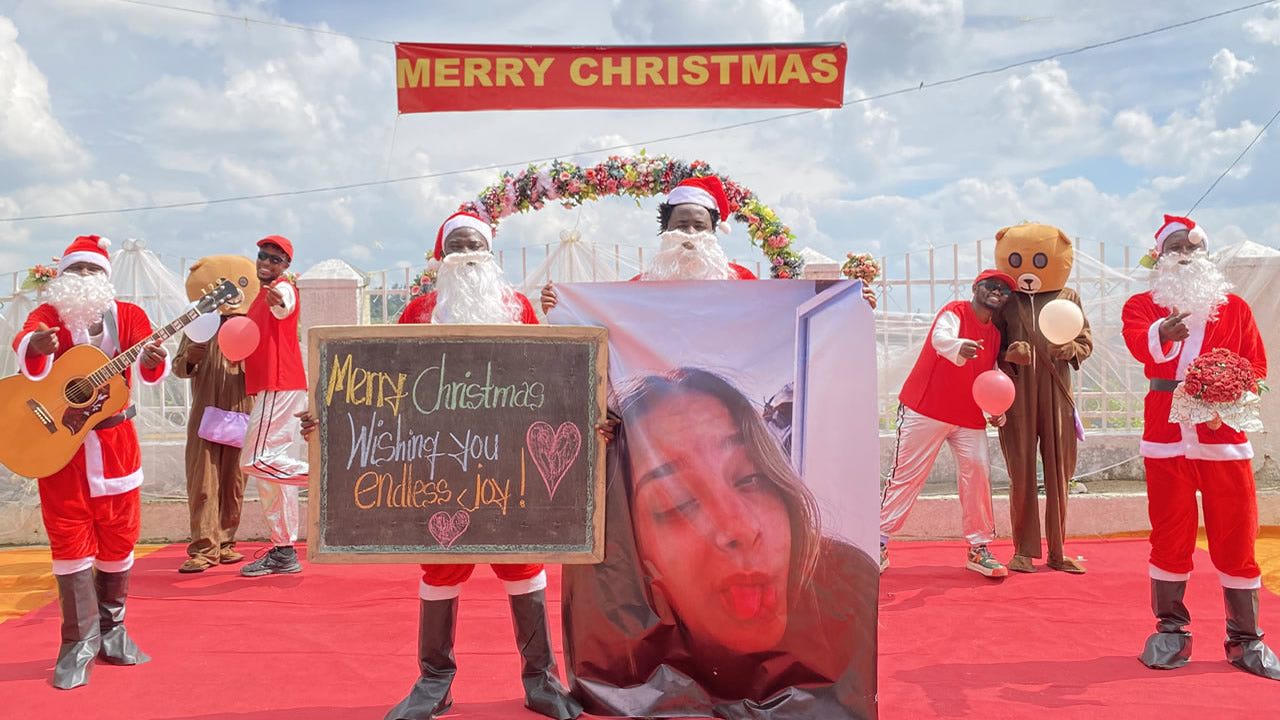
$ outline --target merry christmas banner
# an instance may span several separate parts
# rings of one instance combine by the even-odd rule
[[[564,568],[564,641],[570,684],[589,712],[605,716],[864,719],[876,717],[876,640],[879,464],[873,318],[856,281],[760,280],[756,281],[557,284],[561,304],[547,316],[551,323],[604,326],[609,329],[610,408],[622,418],[607,454],[604,563]]]
[[[399,113],[534,109],[637,108],[839,108],[842,104],[847,51],[844,43],[714,46],[519,46],[397,43],[395,50]]]

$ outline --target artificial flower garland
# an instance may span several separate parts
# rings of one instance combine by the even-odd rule
[[[463,203],[458,210],[476,215],[488,221],[496,232],[500,220],[513,214],[541,209],[547,202],[558,202],[569,209],[588,201],[610,196],[625,196],[637,199],[667,194],[684,179],[717,174],[708,163],[698,160],[687,162],[664,155],[649,157],[643,151],[636,157],[612,156],[595,166],[584,167],[570,161],[556,160],[547,165],[531,165],[519,173],[503,172],[499,180],[485,188],[476,200]],[[733,218],[746,224],[751,243],[762,250],[770,264],[770,275],[775,278],[799,278],[804,262],[792,246],[795,235],[753,192],[727,177],[720,175]],[[427,292],[435,279],[435,266],[429,265],[410,285],[410,296]]]
[[[35,289],[39,289],[58,276],[57,267],[60,258],[52,258],[52,265],[47,266],[39,263],[29,270],[26,277],[21,285],[21,290]]]
[[[842,273],[849,279],[859,279],[866,285],[870,285],[880,274],[880,266],[869,253],[857,254],[850,252],[841,268]]]

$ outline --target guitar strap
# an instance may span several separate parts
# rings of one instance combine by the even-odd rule
[[[103,321],[104,332],[108,334],[115,346],[117,353],[125,351],[125,349],[119,338],[117,322],[114,309],[109,309],[104,314]],[[130,387],[128,375],[125,376],[126,385]]]

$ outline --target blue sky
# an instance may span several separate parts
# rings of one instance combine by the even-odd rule
[[[396,2],[156,0],[167,4],[392,40],[543,44],[604,44],[844,41],[849,45],[846,100],[926,84],[917,92],[765,124],[661,143],[644,141],[778,114],[770,111],[571,111],[396,115],[391,45],[105,0],[0,0],[0,218],[219,198],[382,179],[574,153],[577,163],[597,163],[611,145],[707,161],[759,194],[799,234],[799,243],[834,257],[853,250],[887,254],[990,237],[1001,227],[1026,219],[1056,224],[1073,236],[1145,248],[1163,212],[1185,212],[1258,132],[1280,104],[1280,2],[1094,51],[934,88],[930,83],[1160,27],[1245,4],[1244,0],[1168,2],[892,0],[671,0],[595,2]],[[369,270],[421,264],[440,220],[498,176],[491,171],[349,191],[170,210],[0,224],[0,271],[18,271],[58,254],[77,233],[144,238],[150,247],[171,257],[247,251],[264,234],[287,234],[299,249],[295,271],[334,256]],[[1194,214],[1218,245],[1247,239],[1280,248],[1280,128],[1277,123]],[[586,238],[606,243],[654,244],[653,206],[612,199],[572,212],[555,209],[504,221],[497,244],[507,250],[553,242],[576,222]],[[756,260],[740,226],[726,242],[732,256]]]

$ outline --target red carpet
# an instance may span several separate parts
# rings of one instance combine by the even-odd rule
[[[1145,575],[1146,540],[1071,541],[1069,551],[1085,556],[1090,573],[1079,577],[1048,571],[991,582],[963,569],[959,543],[894,543],[893,566],[881,580],[880,693],[882,718],[1107,718],[1144,719],[1265,717],[1280,705],[1280,682],[1261,680],[1230,668],[1222,658],[1223,610],[1217,580],[1202,550],[1188,595],[1197,644],[1191,665],[1178,671],[1150,672],[1134,659],[1151,627]],[[415,676],[416,572],[405,566],[308,566],[302,575],[242,580],[235,565],[192,576],[174,572],[183,557],[181,546],[170,546],[141,559],[137,564],[128,626],[140,645],[157,659],[133,669],[98,665],[88,687],[64,693],[48,685],[58,641],[58,610],[51,604],[0,624],[0,718],[91,718],[106,720],[376,720],[407,691]],[[490,720],[540,717],[523,710],[509,612],[500,584],[485,568],[464,589],[458,641],[459,672],[451,717]],[[1278,628],[1272,644],[1280,643],[1280,600],[1263,590],[1262,627]],[[558,597],[558,573],[552,573],[550,597]],[[1008,544],[996,545],[997,556],[1008,556]]]

